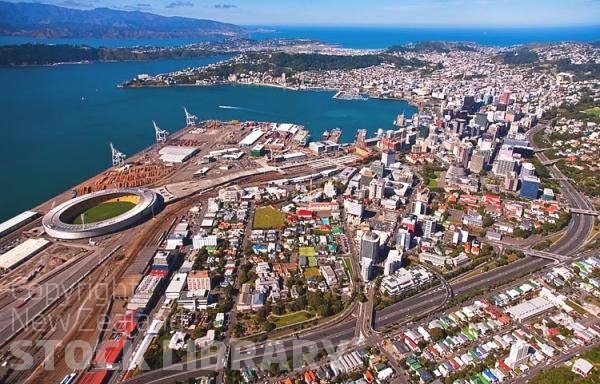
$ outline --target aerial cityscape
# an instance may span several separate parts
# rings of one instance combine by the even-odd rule
[[[227,3],[188,1],[0,1],[0,71],[3,138],[0,159],[3,189],[0,205],[0,383],[125,384],[165,383],[540,384],[600,384],[600,2],[592,0],[562,1],[412,0],[291,2],[233,0]]]

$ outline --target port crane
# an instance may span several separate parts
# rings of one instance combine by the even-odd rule
[[[112,165],[115,166],[120,166],[124,164],[124,160],[126,157],[126,155],[115,148],[112,142],[109,143],[110,147],[112,156]]]
[[[198,120],[198,117],[188,112],[187,108],[184,107],[184,109],[186,120],[186,127],[191,127],[196,125]]]
[[[162,143],[166,142],[166,139],[169,134],[169,132],[160,128],[156,123],[155,121],[152,121],[155,131],[156,138],[156,142],[158,143]]]

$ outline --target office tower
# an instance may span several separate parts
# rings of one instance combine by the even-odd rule
[[[485,155],[482,151],[477,151],[472,155],[471,160],[469,166],[469,170],[473,173],[478,173],[485,169],[486,168],[485,166],[486,162]]]
[[[366,258],[372,260],[372,262],[378,262],[379,250],[379,240],[380,242],[379,236],[374,232],[370,231],[366,232],[362,235],[361,242],[361,247],[360,252],[361,260]]]
[[[382,151],[381,164],[382,162],[385,167],[388,167],[395,163],[395,152],[394,152],[390,150],[384,150]]]
[[[395,273],[398,269],[402,267],[402,263],[403,251],[394,250],[390,250],[390,251],[384,265],[384,275],[391,275]]]
[[[521,187],[520,196],[524,198],[531,199],[537,199],[539,190],[540,182],[540,178],[533,176],[526,176],[521,179]]]
[[[437,231],[437,220],[433,218],[427,218],[423,220],[422,225],[423,236],[426,238],[431,238],[433,234]]]
[[[521,167],[520,176],[522,178],[526,177],[535,176],[535,166],[531,163],[527,162],[523,162]]]
[[[367,282],[371,279],[372,271],[372,266],[373,262],[372,259],[366,258],[361,258],[361,277],[363,281],[363,282]]]
[[[412,239],[409,230],[405,228],[400,228],[397,233],[396,240],[396,248],[399,250],[409,250],[410,248]]]

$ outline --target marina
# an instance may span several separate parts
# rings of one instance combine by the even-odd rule
[[[368,97],[356,92],[352,92],[340,90],[332,97],[333,99],[344,100],[358,100],[365,101],[369,99],[369,97]]]

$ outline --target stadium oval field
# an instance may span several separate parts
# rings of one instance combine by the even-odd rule
[[[143,188],[123,188],[121,189],[111,189],[83,195],[67,201],[50,210],[43,218],[42,223],[47,234],[53,237],[61,239],[80,239],[101,236],[121,230],[137,223],[153,213],[161,201],[160,196],[152,190]]]

